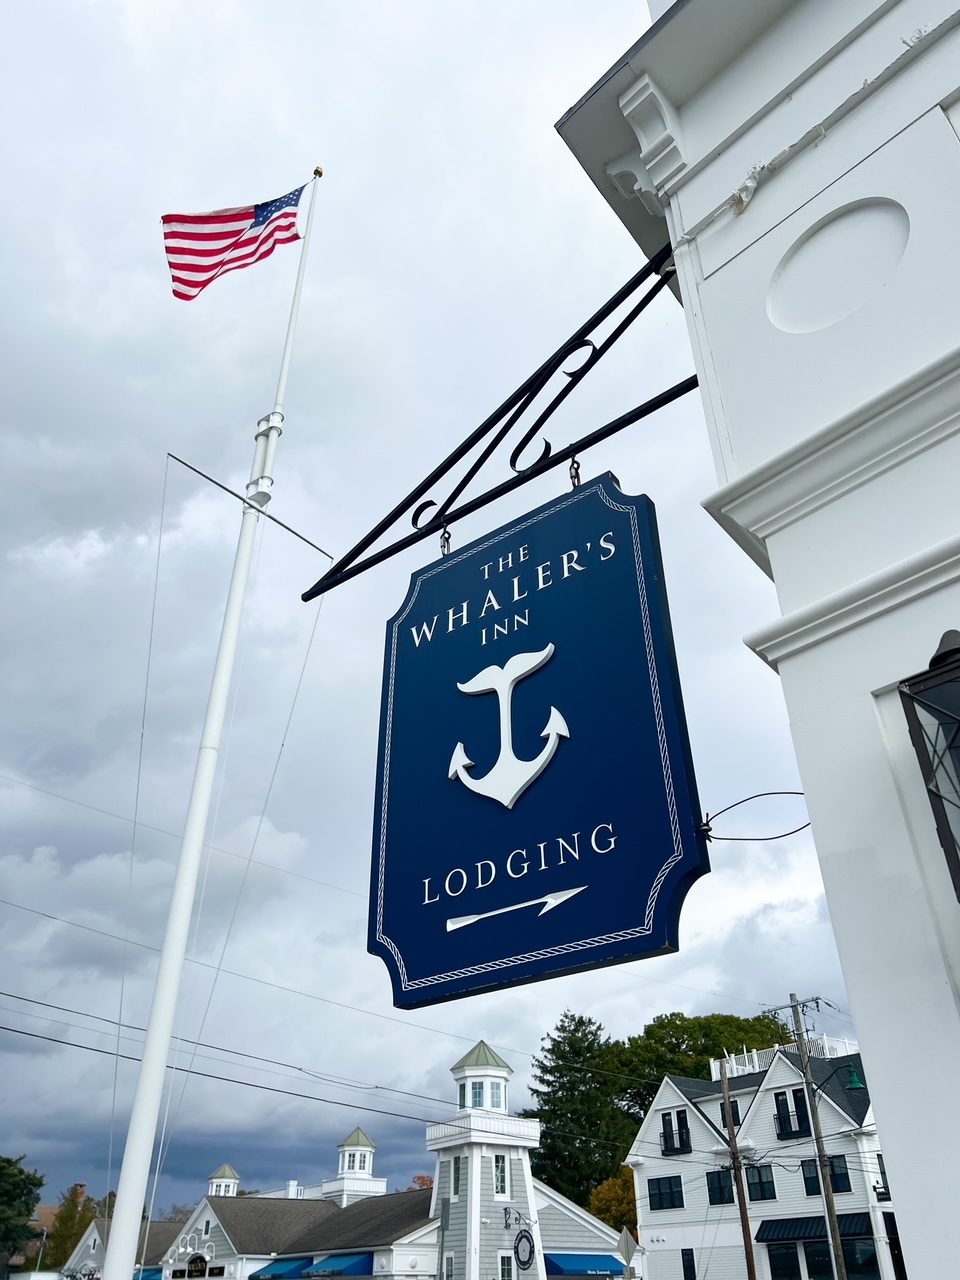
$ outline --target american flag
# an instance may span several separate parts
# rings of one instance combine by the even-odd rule
[[[249,266],[272,254],[276,246],[299,240],[297,228],[297,208],[304,186],[265,203],[198,214],[170,214],[162,216],[165,249],[173,281],[173,296],[183,300],[191,300],[216,278],[225,272]]]

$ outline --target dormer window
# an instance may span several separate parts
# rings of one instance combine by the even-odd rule
[[[500,1081],[490,1081],[490,1105],[491,1109],[502,1109],[502,1086]]]
[[[484,1085],[483,1081],[471,1081],[471,1107],[483,1109],[484,1105]]]
[[[791,1111],[786,1091],[782,1091],[774,1093],[776,1134],[778,1139],[787,1140],[810,1136],[811,1131],[804,1088],[792,1089],[793,1110]]]
[[[741,1123],[740,1104],[738,1099],[734,1098],[731,1101],[731,1116],[732,1122],[735,1127],[739,1126]],[[720,1124],[722,1129],[726,1130],[727,1126],[725,1105],[722,1101],[720,1104]]]
[[[663,1112],[661,1119],[662,1124],[661,1135],[661,1151],[663,1155],[674,1155],[691,1153],[691,1140],[686,1109],[678,1109],[675,1113]],[[676,1122],[676,1129],[674,1125],[674,1118]]]

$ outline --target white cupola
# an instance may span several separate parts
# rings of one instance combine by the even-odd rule
[[[472,1280],[547,1280],[529,1152],[539,1145],[540,1121],[509,1115],[507,1091],[512,1069],[487,1043],[480,1041],[450,1069],[457,1086],[458,1110],[453,1117],[427,1126],[427,1147],[436,1157],[431,1217],[446,1213],[450,1222],[444,1238],[443,1277]]]
[[[235,1197],[238,1191],[240,1176],[232,1166],[225,1163],[209,1176],[207,1196],[228,1196]]]
[[[386,1179],[373,1178],[373,1166],[376,1147],[372,1140],[358,1127],[338,1145],[339,1159],[337,1178],[325,1180],[321,1185],[321,1198],[337,1201],[344,1208],[358,1200],[386,1194]]]
[[[372,1176],[375,1145],[372,1140],[358,1127],[338,1145],[339,1157],[339,1174],[354,1173],[368,1177]]]
[[[487,1110],[506,1113],[508,1108],[507,1088],[512,1069],[486,1042],[481,1041],[451,1068],[458,1090],[458,1107],[459,1111],[474,1110]]]

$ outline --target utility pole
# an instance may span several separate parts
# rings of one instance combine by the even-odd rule
[[[805,1083],[810,1116],[817,1153],[821,1188],[826,1212],[831,1258],[835,1280],[848,1280],[835,1205],[829,1161],[825,1149],[817,1105],[816,1091],[811,1072],[809,1048],[801,1014],[801,1005],[795,993],[790,993],[790,1004]]]
[[[736,1187],[736,1193],[743,1239],[746,1267],[748,1280],[757,1280],[757,1275],[742,1168],[742,1162],[734,1125],[726,1062],[725,1058],[720,1058],[720,1072],[724,1104],[724,1112],[731,1155],[731,1160]]]

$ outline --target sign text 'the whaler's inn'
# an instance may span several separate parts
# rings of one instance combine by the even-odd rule
[[[388,625],[373,859],[369,946],[390,968],[396,1006],[414,1007],[478,991],[676,949],[678,912],[689,884],[708,869],[671,637],[653,507],[647,498],[628,497],[607,474],[414,574],[405,603]]]

